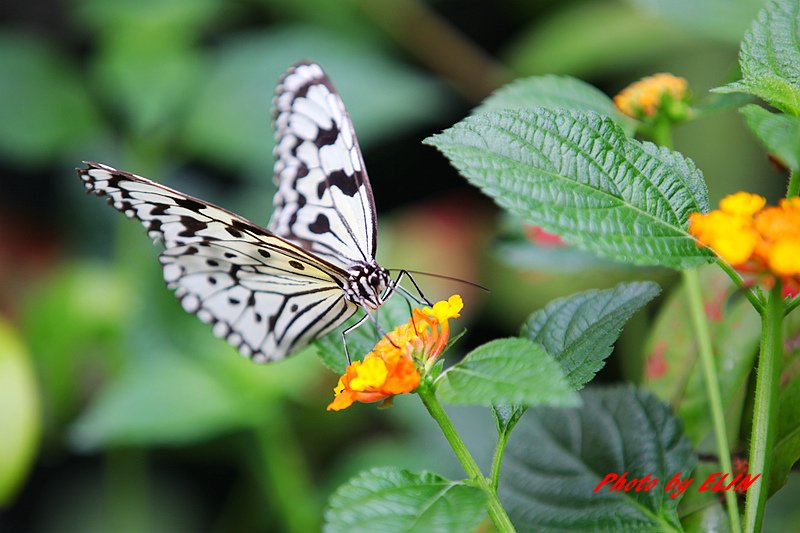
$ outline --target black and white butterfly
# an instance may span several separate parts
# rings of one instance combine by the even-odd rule
[[[393,282],[388,271],[376,263],[376,212],[372,193],[352,124],[342,101],[319,65],[301,61],[290,68],[280,80],[274,100],[276,194],[273,214],[267,230],[224,209],[130,173],[92,162],[77,171],[89,192],[107,196],[111,205],[129,217],[140,219],[151,237],[161,240],[166,247],[159,257],[167,286],[175,292],[185,310],[212,324],[214,335],[225,338],[243,354],[259,362],[279,360],[339,326],[360,308],[367,311],[359,324],[397,289],[404,270]]]

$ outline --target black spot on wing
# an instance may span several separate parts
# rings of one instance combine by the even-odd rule
[[[290,259],[289,264],[296,269],[300,270],[304,270],[304,265],[300,262],[295,260],[291,260]]]
[[[178,233],[178,236],[186,237],[190,237],[195,236],[198,232],[203,230],[207,228],[207,224],[204,222],[193,217],[187,216],[181,216],[180,221],[184,228],[181,232]]]
[[[184,208],[192,211],[197,212],[204,208],[209,206],[203,204],[190,198],[180,197],[175,197],[174,200],[177,205]]]
[[[309,230],[314,233],[319,234],[323,234],[327,233],[331,230],[330,225],[329,219],[325,215],[320,213],[312,224],[309,225]]]
[[[326,180],[330,186],[334,186],[338,188],[346,195],[351,197],[356,196],[359,190],[359,185],[355,178],[355,176],[349,175],[342,170],[336,170],[328,175]]]
[[[335,143],[337,138],[338,138],[339,132],[335,125],[329,129],[325,129],[319,128],[317,136],[314,141],[315,145],[319,148],[327,145],[331,145]]]

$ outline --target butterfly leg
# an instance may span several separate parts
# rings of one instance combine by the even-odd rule
[[[365,314],[364,316],[359,319],[356,323],[342,331],[342,341],[348,365],[352,364],[351,363],[351,359],[350,357],[346,339],[346,335],[357,328],[362,324],[369,318],[369,314]]]

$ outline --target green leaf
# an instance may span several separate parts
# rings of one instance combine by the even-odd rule
[[[672,404],[683,423],[685,434],[698,446],[711,434],[712,426],[703,373],[695,342],[696,336],[688,318],[688,300],[682,284],[672,292],[661,307],[643,349],[646,359],[643,384],[663,400]],[[733,296],[729,278],[716,267],[710,265],[700,270],[703,303],[708,319],[719,380],[720,393],[725,411],[729,413],[728,426],[732,439],[737,435],[743,396],[758,347],[761,328],[759,317],[747,300],[741,295]]]
[[[641,12],[619,2],[562,2],[557,4],[561,9],[551,9],[544,13],[554,13],[547,17],[540,17],[541,9],[533,19],[534,23],[513,40],[503,56],[506,62],[515,72],[526,74],[550,73],[606,77],[613,72],[630,72],[638,66],[646,67],[676,48],[692,43],[687,34],[654,17],[643,17]]]
[[[764,2],[759,0],[628,0],[628,2],[637,6],[651,16],[662,17],[672,23],[677,28],[686,29],[717,40],[722,40],[735,44],[739,43],[743,34]]]
[[[720,502],[717,499],[706,507],[682,517],[682,525],[686,533],[704,533],[712,531],[730,531],[729,520],[726,511]],[[691,495],[691,491],[686,493]],[[716,472],[721,471],[717,468]],[[699,476],[698,479],[703,479]]]
[[[41,422],[37,386],[28,352],[14,330],[4,320],[0,320],[0,426],[4,435],[0,442],[0,506],[10,503],[24,480],[33,462],[38,448]]]
[[[279,408],[281,399],[288,397],[289,388],[307,391],[313,378],[308,371],[314,368],[308,350],[273,365],[258,365],[237,355],[232,348],[217,342],[210,342],[207,328],[198,323],[196,330],[202,332],[201,336],[194,335],[194,327],[180,327],[183,336],[191,336],[196,348],[178,351],[156,332],[149,331],[150,337],[156,338],[152,352],[131,354],[123,371],[105,386],[71,428],[70,441],[79,450],[94,450],[105,447],[119,446],[179,445],[206,440],[215,436],[262,425],[270,418],[272,410]],[[194,341],[203,341],[205,346]]]
[[[762,142],[769,153],[775,156],[792,171],[800,171],[800,118],[789,115],[772,113],[759,106],[751,104],[740,109],[746,120],[748,126]]]
[[[769,493],[773,494],[786,484],[792,466],[800,460],[800,377],[796,377],[780,394],[779,403],[779,415],[777,427],[777,439],[772,456],[773,460],[772,472],[769,482]]]
[[[238,399],[227,390],[223,382],[200,363],[187,357],[164,351],[159,356],[132,360],[120,376],[107,385],[73,425],[70,437],[73,444],[80,450],[93,450],[104,447],[125,445],[180,444],[192,442],[247,426],[254,422],[253,406],[246,405],[243,397]]]
[[[545,75],[519,79],[499,89],[481,103],[473,112],[478,113],[508,109],[531,109],[536,107],[561,108],[578,111],[592,111],[614,119],[630,135],[635,129],[635,122],[619,112],[611,99],[595,87],[576,78],[565,76]]]
[[[75,13],[81,22],[95,35],[99,34],[104,41],[114,40],[121,41],[131,38],[138,41],[143,35],[161,40],[169,39],[175,42],[184,42],[196,38],[203,28],[218,21],[220,8],[224,3],[220,0],[79,0]]]
[[[199,157],[248,170],[261,181],[265,172],[271,174],[273,137],[269,112],[273,90],[280,76],[296,59],[305,58],[320,62],[340,93],[352,119],[362,148],[377,140],[391,138],[409,127],[429,121],[445,103],[443,87],[431,78],[407,67],[373,48],[366,48],[335,34],[308,27],[293,27],[252,34],[242,34],[222,44],[211,59],[210,73],[207,79],[201,80],[198,97],[193,105],[182,139],[186,147]]]
[[[604,256],[637,264],[687,268],[709,261],[710,252],[698,246],[687,230],[690,213],[708,211],[707,191],[701,173],[692,162],[677,152],[629,139],[613,120],[593,113],[556,112],[540,108],[532,111],[517,110],[487,113],[466,118],[451,128],[423,141],[438,148],[467,179],[512,213],[561,236],[566,241]]]
[[[651,282],[633,283],[621,283],[612,289],[587,291],[554,301],[541,310],[534,312],[522,327],[521,335],[540,344],[561,366],[571,387],[578,390],[593,378],[611,352],[624,324],[639,310],[661,292],[658,285]]]
[[[671,498],[663,487],[676,474],[687,480],[693,468],[693,457],[690,442],[682,435],[680,424],[668,407],[647,392],[626,386],[584,390],[581,394],[584,405],[574,409],[536,408],[528,411],[510,437],[500,480],[500,497],[518,531],[680,531],[676,509],[681,497]],[[609,492],[607,484],[597,492],[593,491],[609,473],[626,474],[627,481],[649,475],[658,479],[657,485],[649,491]]]
[[[436,532],[443,533],[473,531],[485,514],[484,494],[478,488],[459,482],[454,482],[428,472],[417,474],[394,468],[377,468],[362,473],[337,489],[330,499],[329,506],[325,513],[325,533],[348,532]]]
[[[85,262],[73,264],[62,264],[54,277],[41,284],[26,302],[22,319],[24,334],[35,364],[41,388],[43,409],[48,433],[60,434],[60,426],[73,418],[94,385],[83,378],[87,375],[104,375],[106,369],[119,353],[120,338],[125,325],[129,323],[136,305],[137,293],[135,286],[116,271],[98,263]]]
[[[745,36],[740,50],[739,61],[742,74],[742,80],[717,89],[722,92],[744,92],[760,97],[775,107],[793,115],[800,115],[800,30],[800,4],[794,0],[771,1],[760,12]]]
[[[317,350],[317,355],[328,368],[339,374],[344,374],[347,363],[341,336],[342,331],[356,322],[363,315],[359,313],[335,330],[327,335],[314,341],[313,345]],[[381,337],[371,320],[368,320],[346,335],[348,349],[352,360],[361,359],[372,350]],[[408,321],[411,317],[409,304],[400,295],[396,295],[383,305],[372,315],[376,316],[383,332],[389,332],[399,325]]]
[[[0,154],[13,159],[26,167],[36,167],[50,163],[56,158],[72,153],[82,146],[87,146],[101,133],[102,127],[98,114],[79,74],[58,51],[35,37],[5,30],[0,32],[0,70],[3,80],[0,84],[0,135]]]
[[[437,391],[443,401],[453,404],[491,405],[501,403],[523,404],[527,406],[538,405],[573,406],[579,403],[578,397],[568,384],[557,362],[538,345],[525,339],[515,338],[493,340],[473,350],[458,363],[449,368],[437,382]]]
[[[521,417],[525,412],[527,408],[523,406],[503,404],[492,405],[492,412],[496,425],[498,435],[509,434],[516,425]]]

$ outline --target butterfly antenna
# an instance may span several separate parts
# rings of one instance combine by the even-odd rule
[[[459,278],[438,274],[421,271],[394,268],[394,269],[389,268],[388,271],[404,271],[409,274],[421,275],[443,279],[457,282],[472,286],[478,288],[487,292],[492,292],[488,288],[475,282],[470,281]]]

